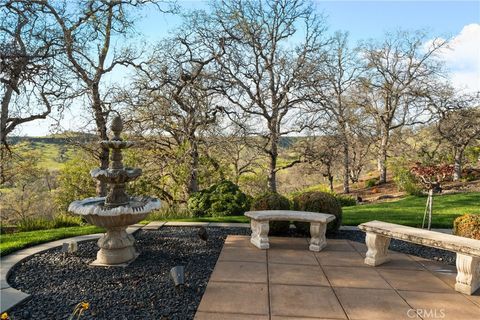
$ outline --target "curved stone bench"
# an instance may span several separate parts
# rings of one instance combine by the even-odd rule
[[[368,250],[366,254],[365,263],[372,266],[380,265],[388,261],[389,257],[387,256],[390,239],[393,238],[413,243],[454,252],[456,252],[456,258],[457,274],[455,288],[456,291],[469,295],[476,291],[480,286],[480,240],[473,239],[432,231],[378,221],[372,221],[358,225],[360,230],[366,232],[366,243]]]
[[[269,227],[269,221],[291,221],[310,222],[310,231],[311,237],[309,250],[318,252],[326,246],[326,236],[325,238],[326,227],[329,222],[335,219],[335,215],[320,213],[299,211],[277,210],[268,210],[264,211],[249,211],[243,214],[251,219],[251,227],[252,233],[250,242],[260,249],[269,249],[269,243],[268,237]]]

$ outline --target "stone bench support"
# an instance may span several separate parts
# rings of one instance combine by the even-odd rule
[[[384,263],[390,260],[387,255],[388,249],[390,242],[390,238],[379,235],[371,232],[366,232],[366,244],[368,249],[366,254],[365,263],[372,266],[376,266]]]
[[[321,251],[326,245],[326,238],[325,236],[327,223],[335,219],[335,216],[328,214],[298,211],[276,210],[269,210],[265,211],[249,211],[244,214],[251,219],[251,228],[252,232],[251,239],[251,243],[260,249],[269,249],[269,242],[268,238],[269,226],[269,221],[295,221],[310,222],[310,232],[311,236],[309,250],[314,251]]]
[[[456,253],[456,260],[457,274],[455,288],[456,291],[470,295],[476,291],[480,286],[480,257],[474,257],[460,253]]]
[[[456,259],[457,275],[456,279],[455,290],[465,294],[470,295],[480,288],[480,240],[471,239],[432,231],[377,221],[372,221],[359,225],[359,228],[366,233],[366,243],[368,250],[366,254],[365,263],[372,266],[378,266],[388,261],[388,248],[391,238],[440,249],[456,252]]]
[[[251,243],[253,244],[257,247],[261,249],[269,249],[269,242],[268,238],[269,228],[269,222],[267,221],[261,221],[251,219],[251,232],[252,230],[251,239]]]

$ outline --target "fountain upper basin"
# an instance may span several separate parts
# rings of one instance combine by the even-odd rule
[[[104,205],[105,201],[105,197],[93,197],[81,200],[73,201],[69,206],[68,210],[77,214],[86,216],[88,215],[109,216],[132,215],[147,214],[153,210],[159,209],[161,205],[160,200],[148,197],[130,197],[129,201],[127,204],[115,207],[109,207]]]

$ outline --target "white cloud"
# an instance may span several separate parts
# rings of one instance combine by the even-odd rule
[[[440,54],[441,59],[445,61],[448,69],[451,75],[450,79],[453,85],[459,90],[476,91],[480,91],[480,24],[473,24],[465,25],[459,34],[453,37],[448,44],[448,48],[444,49]]]

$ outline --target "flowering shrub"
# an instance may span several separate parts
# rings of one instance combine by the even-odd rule
[[[453,165],[441,164],[443,165],[423,165],[417,162],[411,169],[411,170],[419,180],[426,189],[429,190],[440,186],[440,183],[446,180],[446,178],[452,175],[454,171]]]
[[[78,320],[82,316],[83,312],[89,309],[90,305],[88,302],[79,302],[75,307],[73,312],[68,319],[69,320],[73,320],[74,318]]]
[[[422,229],[425,225],[426,219],[428,215],[428,228],[430,231],[432,216],[433,196],[434,192],[441,192],[441,188],[440,184],[449,176],[453,174],[454,170],[453,166],[449,165],[423,165],[417,162],[411,169],[412,173],[419,179],[424,188],[428,190],[428,194],[425,212],[422,224]]]
[[[466,214],[459,217],[454,220],[453,231],[454,234],[460,236],[480,240],[480,214]]]

